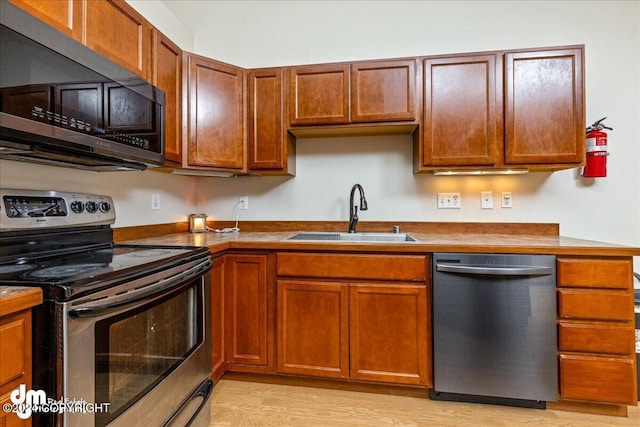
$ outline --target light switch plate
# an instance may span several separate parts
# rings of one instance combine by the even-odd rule
[[[502,200],[501,204],[502,208],[512,208],[512,196],[511,192],[502,192]]]

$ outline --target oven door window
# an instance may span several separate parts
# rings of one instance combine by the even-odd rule
[[[105,425],[118,416],[177,368],[203,342],[204,290],[201,280],[197,280],[193,285],[137,308],[97,322],[95,326],[96,347],[95,368],[95,394],[97,402],[110,402],[108,413],[96,413],[96,425]]]

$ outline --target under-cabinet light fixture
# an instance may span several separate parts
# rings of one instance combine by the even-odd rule
[[[207,231],[207,226],[206,222],[207,216],[206,214],[189,214],[189,231],[192,233],[199,233]]]
[[[446,176],[462,176],[466,175],[470,176],[487,175],[518,175],[530,173],[528,169],[499,169],[497,170],[437,170],[433,171],[433,175]]]
[[[235,177],[236,174],[229,172],[210,171],[206,170],[174,169],[170,172],[175,175],[197,176],[208,177],[221,177],[226,178]]]

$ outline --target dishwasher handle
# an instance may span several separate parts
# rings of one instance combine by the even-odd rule
[[[538,276],[553,275],[553,267],[537,266],[496,266],[478,265],[446,264],[436,263],[436,270],[442,272],[454,273],[472,275],[512,276]]]

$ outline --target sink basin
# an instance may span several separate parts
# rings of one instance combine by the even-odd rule
[[[301,232],[287,239],[288,240],[315,241],[335,241],[368,242],[415,242],[416,240],[408,234],[404,233],[367,232],[359,233],[322,232],[321,232]]]

